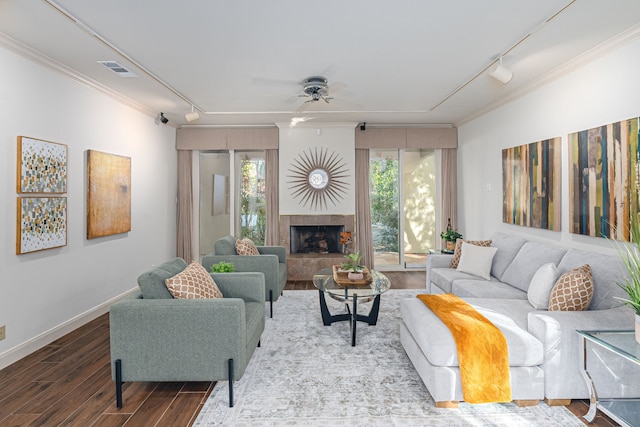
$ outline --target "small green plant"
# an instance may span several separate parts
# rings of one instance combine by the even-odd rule
[[[451,242],[456,242],[457,240],[458,239],[463,237],[461,233],[454,229],[448,229],[445,231],[441,232],[440,237],[444,240]]]
[[[219,273],[236,272],[234,264],[230,262],[221,261],[211,266],[211,271],[215,273]]]
[[[347,260],[341,264],[341,268],[346,271],[350,271],[357,272],[362,271],[364,267],[359,264],[361,258],[359,252],[355,252],[348,254],[343,257]]]

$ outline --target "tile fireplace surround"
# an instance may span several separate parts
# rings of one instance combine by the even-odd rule
[[[314,273],[320,269],[340,263],[344,260],[342,254],[331,253],[327,254],[307,253],[302,254],[298,253],[294,254],[290,254],[290,226],[298,226],[339,225],[344,226],[344,231],[351,232],[355,239],[355,215],[281,215],[279,229],[280,245],[285,247],[288,263],[288,273],[287,280],[294,281],[311,280]],[[353,250],[353,244],[349,244],[348,248]]]

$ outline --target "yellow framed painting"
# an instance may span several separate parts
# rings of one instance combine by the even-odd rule
[[[124,233],[131,231],[131,158],[92,150],[87,150],[87,239],[95,238]]]

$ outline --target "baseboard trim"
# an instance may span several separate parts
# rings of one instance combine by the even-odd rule
[[[137,287],[130,290],[111,299],[39,335],[0,354],[0,370],[10,365],[36,351],[74,330],[83,325],[108,312],[111,305],[117,301],[137,291]]]

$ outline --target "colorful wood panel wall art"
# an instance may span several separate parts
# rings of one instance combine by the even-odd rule
[[[67,242],[67,197],[17,197],[17,241],[16,254],[22,254],[65,246]]]
[[[503,222],[518,225],[559,231],[561,226],[561,137],[545,140],[502,150],[503,184]]]
[[[638,118],[631,119],[569,134],[568,141],[569,155],[570,233],[629,241],[629,227],[634,215],[638,216],[638,204],[639,192],[638,177],[639,171]]]
[[[18,136],[17,163],[17,193],[55,193],[60,194],[67,192],[67,145],[22,136]]]
[[[87,154],[87,238],[90,239],[128,232],[131,228],[131,158],[101,152],[88,149]]]

